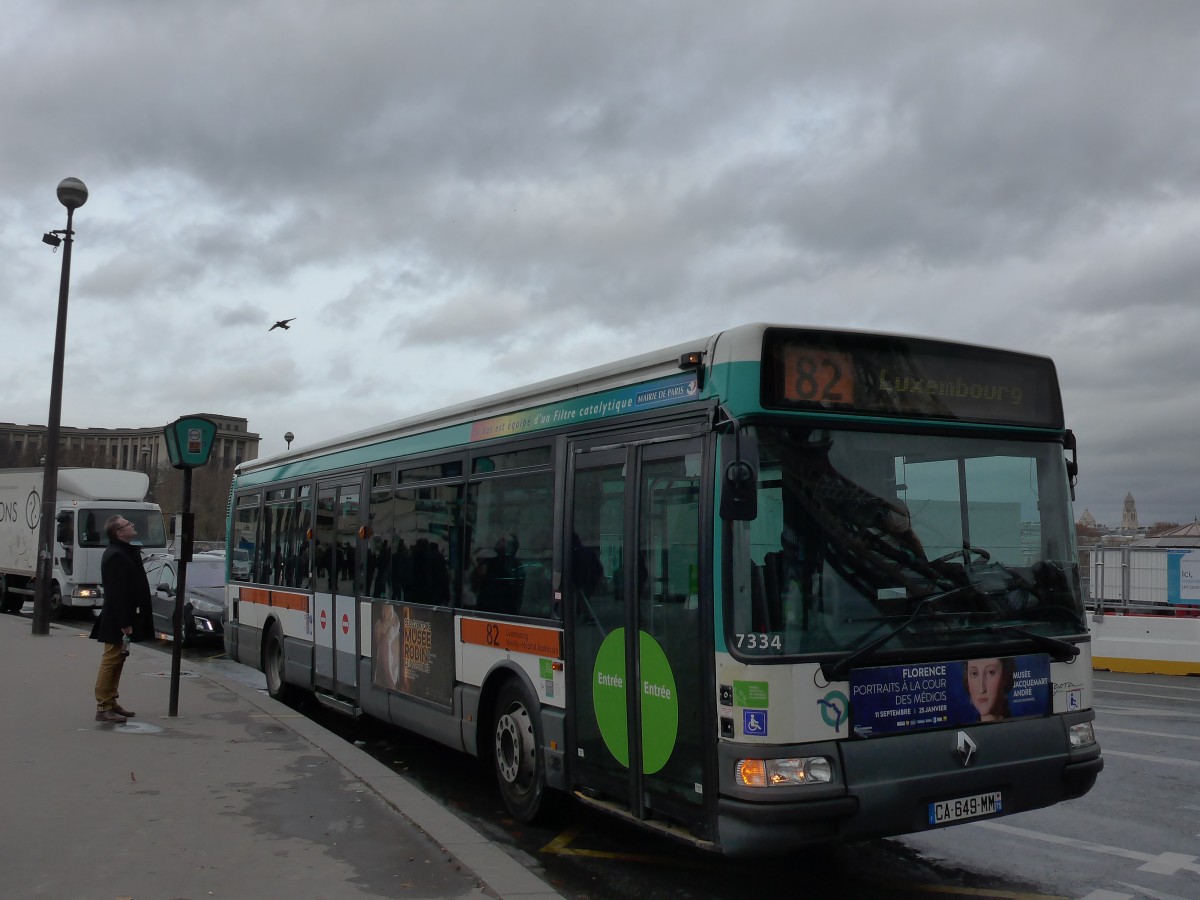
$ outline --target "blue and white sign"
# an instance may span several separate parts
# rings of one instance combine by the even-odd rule
[[[1170,550],[1168,554],[1167,573],[1168,602],[1175,604],[1200,604],[1200,551],[1190,550]]]
[[[743,733],[748,736],[765,737],[768,733],[768,714],[766,709],[743,709]]]

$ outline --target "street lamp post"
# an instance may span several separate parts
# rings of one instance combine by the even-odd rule
[[[67,210],[66,229],[45,233],[42,241],[55,247],[64,242],[49,409],[38,550],[38,572],[35,587],[32,633],[36,635],[49,635],[49,597],[52,590],[58,457],[62,389],[71,256],[73,240],[73,212],[87,202],[88,192],[85,184],[77,178],[67,177],[57,187],[58,200]]]
[[[294,439],[294,435],[291,431],[285,432],[284,438],[287,444],[287,449],[290,450],[290,444]]]

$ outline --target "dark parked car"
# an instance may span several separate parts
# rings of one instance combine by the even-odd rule
[[[222,641],[225,618],[225,562],[224,557],[200,553],[195,555],[186,568],[186,594],[183,619],[183,645],[188,646],[203,641]],[[173,640],[178,561],[170,558],[158,557],[146,561],[146,570],[152,593],[152,610],[155,630],[164,638]]]

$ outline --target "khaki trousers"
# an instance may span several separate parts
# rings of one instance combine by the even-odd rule
[[[105,643],[102,657],[95,685],[95,694],[98,711],[113,710],[118,696],[119,681],[126,658],[123,652],[123,645],[119,643]]]

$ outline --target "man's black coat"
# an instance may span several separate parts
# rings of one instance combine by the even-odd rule
[[[101,570],[104,595],[103,606],[91,632],[91,638],[108,643],[121,643],[124,627],[132,627],[131,641],[139,641],[153,638],[154,633],[149,586],[140,550],[124,541],[112,540],[102,557]]]

